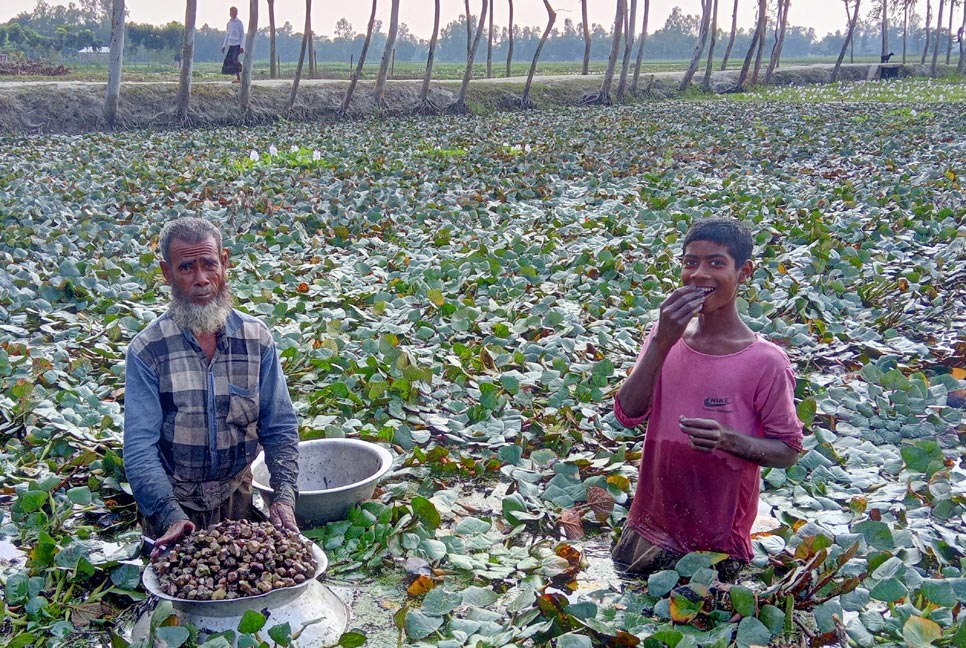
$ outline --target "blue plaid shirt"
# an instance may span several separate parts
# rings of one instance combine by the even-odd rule
[[[257,454],[260,446],[264,447],[276,501],[296,503],[298,467],[298,438],[297,421],[271,334],[262,321],[232,309],[223,330],[218,333],[215,353],[210,363],[192,334],[176,325],[166,313],[150,324],[133,339],[127,351],[124,418],[124,459],[126,473],[141,512],[158,528],[164,529],[177,520],[188,518],[182,507],[202,511],[213,510],[228,498]]]

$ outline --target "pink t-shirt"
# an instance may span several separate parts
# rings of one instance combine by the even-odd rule
[[[760,338],[739,352],[726,355],[709,355],[697,352],[680,339],[669,352],[655,386],[651,411],[638,418],[627,417],[615,395],[614,406],[617,421],[630,428],[648,420],[636,493],[628,517],[628,524],[648,541],[678,554],[694,551],[722,551],[744,562],[753,558],[750,531],[758,510],[760,466],[721,450],[707,453],[691,449],[688,436],[679,429],[679,416],[714,419],[731,428],[753,436],[779,439],[795,450],[802,451],[802,423],[798,420],[794,403],[795,378],[786,355],[777,345]],[[656,325],[647,336],[638,363],[650,342]]]

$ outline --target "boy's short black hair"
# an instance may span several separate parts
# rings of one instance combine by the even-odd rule
[[[742,222],[732,218],[717,217],[701,218],[693,223],[686,234],[683,246],[686,250],[688,244],[697,241],[709,241],[726,247],[734,260],[736,268],[740,268],[745,262],[751,258],[754,243],[752,234],[748,227]]]

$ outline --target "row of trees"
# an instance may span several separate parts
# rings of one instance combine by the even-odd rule
[[[96,18],[87,14],[80,23],[57,22],[78,17],[60,10],[54,16],[25,12],[0,27],[0,52],[31,58],[71,57],[81,48],[106,46],[110,38],[109,18]],[[127,22],[125,60],[179,60],[185,26],[180,22],[156,25]],[[701,23],[701,14],[689,14],[676,6],[662,26],[648,35],[646,56],[651,60],[681,59],[690,57]],[[488,45],[487,60],[506,60],[511,40],[516,58],[530,59],[541,41],[543,26],[515,25],[511,34],[508,25],[494,25],[491,39],[489,24],[484,28],[483,39]],[[365,35],[357,33],[348,21],[340,19],[333,36],[314,34],[309,47],[309,62],[352,62],[360,51]],[[843,30],[819,38],[814,30],[789,24],[784,35],[784,56],[796,58],[837,55],[844,37]],[[568,18],[552,29],[541,54],[543,61],[581,61],[586,49],[583,24]],[[438,62],[461,62],[466,58],[466,17],[462,16],[439,29],[435,57]],[[893,9],[887,35],[890,42],[907,44],[918,51],[925,43],[928,32],[921,17],[912,5],[907,21]],[[881,30],[880,16],[869,14],[856,22],[850,55],[878,55]],[[394,55],[395,61],[424,61],[428,51],[428,40],[416,36],[401,22],[395,42]],[[206,24],[196,30],[195,61],[220,61],[224,31]],[[297,60],[304,35],[288,21],[275,30],[276,62]],[[592,23],[588,29],[592,58],[601,58],[609,52],[612,36],[611,26]],[[382,22],[376,20],[369,46],[378,51],[384,50],[387,35]],[[733,48],[743,52],[751,42],[754,29],[738,28],[735,34]],[[955,42],[955,31],[945,30],[940,36],[944,45]],[[730,35],[719,26],[713,36],[723,43]],[[271,38],[270,26],[258,30],[258,41]],[[269,56],[262,46],[259,50],[260,61]],[[777,17],[771,8],[770,20]]]
[[[615,18],[610,33],[610,51],[600,90],[584,99],[589,103],[612,103],[612,92],[620,99],[628,92],[637,93],[645,44],[648,39],[649,0],[615,0]],[[779,65],[788,31],[790,0],[756,0],[758,14],[738,77],[737,90],[758,82],[765,55],[766,41],[772,41],[764,78],[766,84]],[[446,109],[456,112],[466,111],[465,95],[473,72],[473,64],[483,36],[487,33],[487,72],[491,74],[496,41],[492,5],[489,0],[483,0],[477,20],[472,18],[470,0],[465,0],[465,70],[456,101]],[[701,7],[691,59],[680,85],[682,90],[692,83],[702,57],[707,59],[701,87],[710,88],[718,30],[719,0],[697,0]],[[104,116],[111,125],[115,120],[124,41],[124,0],[112,0],[111,71]],[[195,48],[197,0],[187,0],[182,45],[182,65],[176,110],[181,117],[187,116]],[[931,30],[932,0],[927,0],[926,39],[921,54],[924,63],[932,39],[932,73],[936,73],[940,43],[945,32],[947,62],[952,50],[952,12],[964,0],[938,0],[936,28]],[[872,0],[874,14],[881,22],[881,56],[889,55],[890,18],[901,8],[903,20],[902,36],[904,57],[911,14],[914,18],[915,0]],[[377,106],[385,107],[385,85],[399,33],[399,0],[391,0],[390,21],[373,95]],[[259,20],[259,0],[249,0],[249,20],[239,101],[244,112],[250,109],[251,73]],[[373,40],[378,0],[372,0],[367,30],[340,111],[346,114]],[[537,64],[557,22],[550,0],[542,0],[547,14],[547,23],[534,51],[524,91],[518,102],[522,108],[530,105],[529,92]],[[862,0],[843,0],[848,22],[832,76],[835,80],[846,54],[854,45]],[[435,21],[429,44],[420,104],[423,109],[438,110],[428,99],[428,89],[440,37],[440,0],[435,0]],[[290,111],[295,102],[306,58],[312,59],[311,0],[306,0],[305,23],[300,53],[288,104]],[[726,69],[738,35],[736,19],[739,0],[731,3],[731,26],[720,67]],[[277,33],[274,20],[274,0],[268,0],[270,56],[273,77],[277,58]],[[586,15],[588,0],[581,0],[583,16],[583,73],[587,74],[592,41]],[[513,0],[506,0],[509,6],[509,24],[506,28],[506,72],[509,76],[514,48]],[[966,59],[963,38],[959,38],[959,68],[962,72]],[[966,15],[964,11],[960,35],[966,27]],[[948,9],[948,26],[944,19],[944,9]],[[671,17],[683,15],[677,9]]]

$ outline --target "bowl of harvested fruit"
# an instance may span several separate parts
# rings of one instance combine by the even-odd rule
[[[157,558],[152,558],[143,575],[144,588],[159,598],[170,601],[174,607],[183,611],[211,617],[225,617],[236,616],[249,609],[275,608],[299,597],[308,585],[320,576],[327,568],[327,559],[323,551],[311,541],[297,533],[276,527],[269,522],[255,522],[241,520],[223,522],[206,529],[196,531],[172,546]]]

